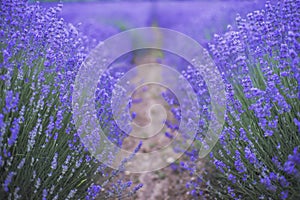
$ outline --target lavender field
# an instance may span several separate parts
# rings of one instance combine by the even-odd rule
[[[104,1],[98,0],[51,1],[1,0],[0,8],[0,199],[136,199],[140,200],[187,199],[285,199],[300,200],[300,0],[261,1],[255,0],[236,1],[232,0],[156,1]]]

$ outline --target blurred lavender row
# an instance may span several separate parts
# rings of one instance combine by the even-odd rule
[[[65,3],[60,16],[65,19],[65,21],[76,25],[80,23],[80,29],[89,39],[103,40],[121,31],[139,27],[156,26],[172,29],[186,34],[193,38],[204,45],[210,40],[213,34],[217,34],[225,31],[228,24],[233,24],[237,12],[242,16],[251,11],[261,9],[264,5],[264,1],[208,1],[177,1],[167,2],[163,1],[157,2],[104,2],[87,2]],[[44,6],[52,6],[56,3],[45,3]]]

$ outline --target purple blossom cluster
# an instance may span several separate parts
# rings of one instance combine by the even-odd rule
[[[76,130],[72,116],[71,109],[73,86],[76,74],[88,51],[95,43],[80,33],[75,26],[67,23],[59,17],[62,5],[46,8],[37,3],[31,4],[24,0],[2,0],[0,5],[0,105],[0,199],[34,199],[38,198],[47,199],[94,199],[98,197],[104,197],[110,194],[106,187],[119,187],[115,195],[126,194],[131,195],[139,189],[140,185],[130,188],[131,184],[125,184],[120,180],[113,181],[115,177],[124,170],[122,166],[112,174],[107,166],[99,163],[84,147]],[[123,142],[115,130],[108,133],[119,145]],[[99,82],[99,87],[110,87],[104,83]],[[118,75],[114,74],[109,77],[113,79]],[[104,99],[106,104],[110,100]],[[139,147],[132,156],[138,151]]]
[[[299,147],[295,147],[292,154],[289,155],[287,160],[284,164],[283,168],[284,170],[287,174],[295,176],[297,178],[299,178],[300,176],[299,166],[300,164],[300,156]]]
[[[263,10],[259,10],[248,13],[245,19],[237,14],[235,26],[228,25],[226,34],[215,34],[213,40],[209,45],[209,50],[220,72],[226,85],[227,99],[227,112],[225,118],[225,124],[219,142],[210,155],[208,168],[199,174],[196,161],[197,151],[189,155],[191,160],[182,165],[184,169],[191,171],[192,175],[199,177],[199,181],[191,181],[188,185],[195,197],[201,195],[205,198],[215,197],[225,199],[300,199],[299,161],[300,134],[299,130],[300,106],[300,80],[299,55],[300,23],[299,19],[300,1],[286,0],[276,2],[267,1]],[[196,74],[185,75],[191,71],[187,68],[181,73],[192,83],[201,80]],[[172,98],[164,95],[167,102],[175,108]],[[201,98],[207,89],[203,85],[195,91],[202,91]],[[204,107],[209,108],[209,101],[205,101]],[[195,144],[202,139],[195,137]],[[211,172],[212,168],[217,172]]]
[[[132,68],[132,52],[123,56],[114,62],[104,74],[100,77],[95,95],[96,99],[95,98],[95,103],[97,112],[97,116],[101,127],[105,128],[105,133],[109,140],[118,146],[121,147],[123,140],[127,135],[123,130],[119,126],[116,122],[116,117],[122,117],[126,120],[128,116],[127,116],[125,112],[124,116],[114,116],[112,107],[111,102],[112,97],[114,88],[116,90],[116,85],[120,79],[128,70]],[[128,101],[127,109],[128,113],[131,106],[130,101]],[[117,106],[119,105],[112,105]],[[130,128],[132,127],[127,127]]]

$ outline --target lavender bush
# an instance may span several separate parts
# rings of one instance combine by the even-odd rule
[[[94,43],[79,33],[73,25],[65,23],[58,15],[62,7],[61,3],[57,7],[43,8],[37,3],[28,5],[26,1],[14,0],[1,0],[0,15],[0,140],[0,199],[94,199],[98,197],[104,199],[112,197],[120,198],[135,193],[142,185],[138,185],[130,189],[132,181],[113,180],[124,170],[124,161],[120,169],[112,170],[95,160],[83,146],[77,133],[72,118],[71,108],[73,83],[75,78],[76,72],[83,61],[89,49]],[[100,87],[106,87],[104,82]],[[137,146],[136,153],[141,146]]]
[[[208,46],[216,64],[222,73],[226,85],[227,95],[227,107],[226,122],[218,144],[210,155],[208,167],[204,170],[198,168],[195,159],[198,151],[191,151],[189,162],[182,162],[181,168],[189,170],[194,177],[187,185],[195,197],[200,196],[209,199],[213,198],[220,199],[300,199],[300,99],[299,36],[300,18],[299,14],[300,6],[299,0],[284,0],[277,3],[267,2],[264,10],[255,11],[247,15],[247,19],[243,19],[238,15],[236,19],[236,27],[228,26],[228,31],[222,35],[214,35],[214,41]]]

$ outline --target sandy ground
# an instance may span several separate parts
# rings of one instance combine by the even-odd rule
[[[127,173],[127,177],[131,179],[144,184],[143,188],[137,192],[137,194],[133,197],[131,199],[143,200],[148,199],[146,200],[185,199],[190,199],[189,193],[185,187],[185,184],[190,177],[187,173],[181,173],[174,171],[169,167],[164,168],[156,171],[137,174],[133,174]],[[150,123],[149,117],[147,114],[152,105],[157,104],[163,105],[167,109],[167,104],[163,100],[160,93],[166,88],[156,85],[147,85],[146,90],[140,90],[135,93],[134,98],[141,98],[143,101],[137,104],[134,104],[131,110],[137,114],[137,116],[134,121],[137,125],[143,126]],[[156,150],[158,150],[172,141],[163,134],[169,129],[164,126],[161,131],[154,136],[143,140],[143,145],[140,152],[147,153]],[[124,142],[123,148],[130,150],[136,146],[140,140],[140,138],[134,137],[127,137]],[[161,124],[151,124],[152,125],[147,134],[153,135],[153,133],[157,131],[157,127],[161,127]],[[163,115],[163,112],[156,111],[151,113],[151,118],[160,118],[159,115]],[[159,72],[149,70],[148,76],[152,75],[158,77]],[[134,135],[138,136],[140,130],[138,128],[134,130]],[[151,163],[141,162],[140,165],[145,167]],[[170,112],[167,113],[169,120],[172,116]],[[151,123],[155,123],[154,119]],[[157,120],[156,123],[160,123]]]
[[[146,153],[156,150],[158,150],[171,142],[171,140],[165,136],[165,132],[170,130],[164,126],[155,136],[154,133],[157,132],[157,127],[160,127],[162,122],[152,119],[159,118],[159,119],[163,118],[164,112],[161,110],[150,109],[153,104],[159,104],[163,106],[167,114],[167,120],[173,120],[173,116],[167,104],[162,98],[161,94],[166,88],[155,84],[151,84],[137,89],[133,95],[133,99],[141,99],[143,101],[133,104],[131,111],[136,113],[135,123],[141,126],[144,126],[150,123],[151,125],[150,129],[147,129],[148,133],[145,133],[151,136],[143,140],[143,145],[140,151]],[[168,200],[166,199],[179,200],[192,199],[192,197],[186,188],[185,185],[191,178],[187,172],[181,172],[172,170],[169,166],[165,167],[165,168],[155,171],[137,174],[129,172],[125,173],[126,179],[134,180],[138,183],[142,183],[144,184],[143,188],[138,191],[136,195],[129,199],[146,200]],[[123,148],[127,150],[133,150],[140,140],[139,134],[143,134],[141,130],[145,131],[145,129],[134,128],[131,134],[135,137],[129,137],[125,139]],[[145,74],[145,70],[136,77],[150,76],[158,81],[162,78],[159,69],[150,67]],[[155,56],[148,52],[147,54],[135,60],[137,65],[151,62],[155,62]],[[146,162],[141,162],[140,165],[145,166],[151,164]]]

